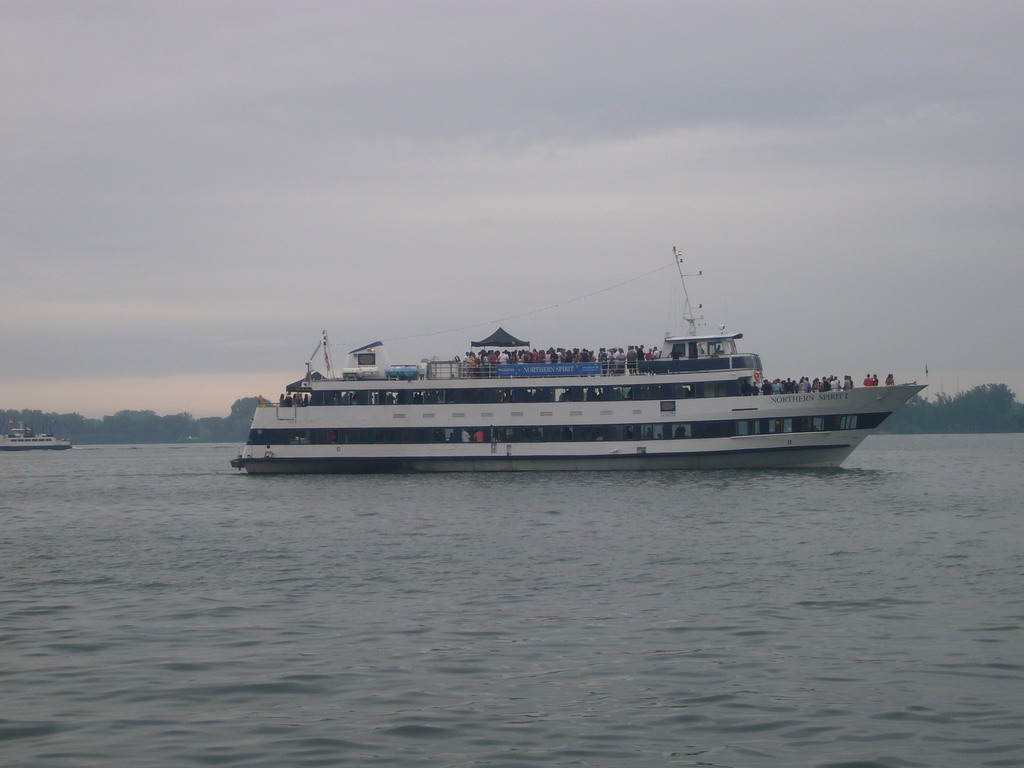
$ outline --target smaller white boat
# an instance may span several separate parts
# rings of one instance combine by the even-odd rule
[[[63,450],[73,448],[69,438],[56,438],[52,434],[35,432],[23,422],[9,422],[14,424],[6,434],[0,434],[0,451],[48,450]]]

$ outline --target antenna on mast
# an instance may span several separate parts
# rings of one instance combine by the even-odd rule
[[[330,357],[329,344],[327,332],[325,329],[322,333],[322,340],[320,341],[307,362],[307,371],[309,371],[313,359],[321,348],[323,349],[325,366],[327,374],[327,378],[334,378],[333,370]]]
[[[692,274],[684,275],[682,270],[683,256],[681,252],[673,245],[673,252],[684,295],[684,306],[682,320],[687,326],[684,331],[684,335],[697,336],[697,322],[704,319],[704,316],[694,317],[685,281],[685,277],[693,277],[702,275],[702,271]],[[702,308],[702,305],[698,304],[698,310]]]

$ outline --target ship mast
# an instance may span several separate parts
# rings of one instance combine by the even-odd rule
[[[694,316],[685,282],[685,277],[694,277],[703,275],[701,270],[694,274],[684,275],[682,268],[683,256],[681,252],[674,245],[673,252],[683,291],[684,297],[684,305],[682,319],[685,324],[682,335],[691,336],[697,336],[697,322],[704,319],[703,316],[699,317]],[[702,308],[702,305],[698,304],[698,310]]]
[[[323,348],[325,368],[327,373],[326,378],[333,379],[334,375],[330,355],[330,345],[328,339],[327,330],[322,331],[322,339],[319,343],[306,363],[307,369],[307,381],[311,380],[312,372],[312,362],[318,352]]]

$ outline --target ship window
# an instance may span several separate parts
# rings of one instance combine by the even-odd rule
[[[413,390],[411,394],[411,402],[414,404],[445,404],[452,403],[454,399],[452,390],[434,389],[426,390]]]
[[[679,384],[677,383],[672,385],[672,394],[671,396],[677,399],[687,399],[693,397],[693,389],[692,385]]]
[[[294,445],[301,444],[310,444],[310,430],[293,430],[289,438],[289,443]]]
[[[395,405],[400,403],[401,392],[392,390],[375,390],[367,393],[367,404],[372,405]]]
[[[403,429],[399,430],[400,438],[399,442],[408,444],[411,443],[421,443],[426,442],[423,431],[418,428],[412,428],[410,429]]]
[[[692,424],[688,423],[683,423],[679,424],[672,425],[672,438],[675,439],[691,438],[693,435],[693,431]]]
[[[824,430],[824,417],[801,417],[797,419],[797,426],[796,431],[803,432],[816,432]]]
[[[734,422],[728,421],[717,421],[715,422],[706,422],[703,426],[703,436],[708,438],[729,437],[735,434]]]
[[[323,393],[323,401],[324,405],[349,405],[355,403],[355,392],[347,390],[328,390]]]
[[[553,389],[548,387],[542,388],[523,388],[518,391],[520,395],[520,402],[553,402]]]
[[[471,404],[477,404],[485,402],[484,395],[486,390],[477,389],[467,389],[459,390],[460,398],[460,403]]]
[[[569,426],[550,427],[550,435],[549,439],[553,441],[573,441],[573,429]]]
[[[524,442],[533,442],[542,441],[543,437],[542,431],[540,427],[520,427],[520,440]]]
[[[573,401],[573,388],[565,388],[557,387],[553,389],[554,401],[559,402],[569,402]]]
[[[715,397],[723,397],[728,395],[728,388],[726,382],[707,382],[697,385],[698,391],[698,397],[704,397],[708,398]]]
[[[603,439],[603,428],[599,426],[589,425],[580,426],[580,439],[584,441],[598,441]]]
[[[635,432],[633,425],[613,425],[609,427],[609,439],[614,440],[634,440]]]
[[[513,439],[513,427],[492,427],[492,442],[511,442]]]
[[[671,396],[671,386],[662,384],[651,384],[649,385],[640,385],[634,387],[634,399],[639,400],[659,400]]]
[[[767,433],[771,434],[778,433],[788,433],[793,431],[793,420],[789,418],[784,419],[779,418],[766,420],[767,424]]]
[[[758,420],[743,420],[736,422],[736,436],[743,436],[760,434],[761,430],[760,427],[762,423]]]
[[[633,399],[632,387],[624,386],[618,387],[610,387],[606,388],[608,392],[608,400],[617,401],[629,400]]]

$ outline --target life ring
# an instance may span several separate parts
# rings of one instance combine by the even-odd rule
[[[762,381],[762,375],[759,370],[755,369],[753,372],[753,380],[755,384],[760,384]]]
[[[274,452],[270,450],[266,450],[264,454],[264,459],[273,459],[275,456]]]

